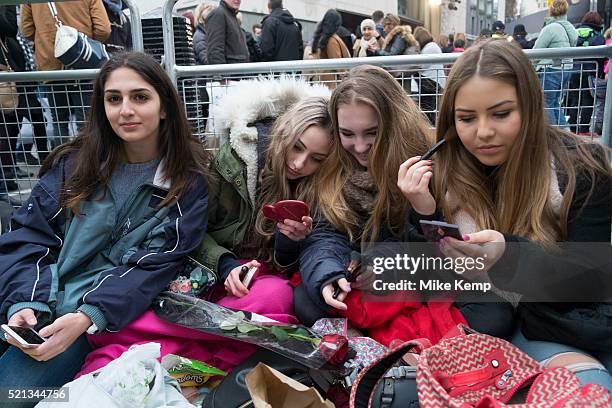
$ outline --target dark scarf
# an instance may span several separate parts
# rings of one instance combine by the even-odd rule
[[[347,180],[346,184],[344,185],[343,192],[348,205],[362,218],[368,219],[373,210],[375,201],[377,194],[377,188],[373,179],[369,172],[366,170],[354,170]]]

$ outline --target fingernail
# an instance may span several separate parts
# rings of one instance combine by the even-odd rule
[[[345,291],[348,292],[352,291],[351,290],[351,285],[349,284],[348,283],[345,287]]]
[[[470,236],[466,234],[462,235],[462,237],[464,241],[468,241],[470,240]]]

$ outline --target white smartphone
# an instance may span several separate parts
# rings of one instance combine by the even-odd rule
[[[249,287],[258,273],[258,268],[256,267],[251,267],[249,268],[245,266],[243,266],[239,276],[239,278],[244,286],[249,289]]]
[[[36,346],[44,343],[47,339],[41,336],[34,330],[30,328],[21,327],[17,326],[9,326],[4,324],[0,326],[2,330],[16,340],[20,344],[23,346],[28,347]]]

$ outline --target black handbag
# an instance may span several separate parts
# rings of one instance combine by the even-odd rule
[[[416,383],[416,366],[406,365],[396,365],[403,355],[413,348],[422,346],[416,342],[408,342],[390,351],[361,371],[351,389],[350,408],[418,408],[419,404]]]

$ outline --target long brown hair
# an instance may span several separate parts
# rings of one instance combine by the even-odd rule
[[[335,143],[330,152],[329,165],[320,173],[321,181],[318,185],[322,213],[329,222],[352,239],[361,238],[362,243],[377,241],[381,226],[384,222],[390,231],[400,234],[403,229],[405,216],[409,204],[397,186],[397,176],[400,165],[410,157],[423,154],[432,142],[433,136],[427,119],[391,74],[381,68],[369,65],[361,65],[350,70],[347,78],[333,91],[330,103],[330,112],[334,129],[334,138],[339,140],[338,109],[341,105],[349,105],[355,103],[363,103],[374,109],[378,118],[378,131],[369,158],[368,169],[377,187],[378,191],[373,210],[362,233],[357,214],[347,203],[342,192],[346,180],[359,166],[356,160],[342,148],[341,142]]]
[[[258,197],[255,215],[255,243],[259,250],[260,259],[268,261],[271,259],[271,245],[275,230],[275,223],[264,217],[261,209],[264,204],[271,204],[280,200],[291,199],[301,200],[309,204],[314,219],[318,213],[317,197],[314,187],[317,174],[321,168],[314,174],[295,181],[290,185],[286,170],[286,155],[306,130],[313,126],[321,128],[329,132],[329,140],[330,146],[335,142],[331,136],[332,130],[331,121],[328,110],[329,97],[309,97],[298,102],[276,120],[271,132],[271,137],[266,156],[265,166],[262,170],[260,178],[260,190]],[[325,165],[326,159],[320,166]]]
[[[597,159],[586,144],[579,141],[574,135],[547,124],[544,108],[543,96],[538,78],[531,63],[522,50],[505,41],[487,40],[472,46],[455,62],[447,81],[438,117],[437,139],[447,138],[446,146],[438,153],[434,186],[436,202],[440,205],[446,218],[452,222],[454,210],[446,199],[448,192],[454,197],[482,229],[492,229],[525,237],[548,247],[554,246],[556,241],[566,237],[569,208],[576,189],[576,173],[585,171],[593,181],[597,172],[610,179],[610,168]],[[490,185],[483,165],[464,148],[455,130],[455,105],[457,93],[466,81],[477,75],[501,81],[513,86],[516,90],[521,118],[519,133],[509,153],[508,159],[494,173],[495,189]],[[559,214],[554,210],[549,192],[554,169],[551,164],[552,160],[567,180]],[[595,146],[604,158],[603,148]]]
[[[117,69],[126,67],[133,70],[156,90],[159,95],[162,109],[166,114],[166,119],[160,120],[159,133],[159,154],[164,164],[164,178],[171,181],[170,191],[160,205],[165,205],[179,197],[188,189],[194,173],[207,175],[208,154],[197,138],[193,136],[183,106],[171,81],[158,62],[147,54],[136,52],[126,52],[117,54],[104,64],[95,80],[91,106],[85,127],[74,140],[59,147],[51,153],[44,163],[40,171],[41,176],[61,157],[74,154],[76,159],[74,168],[64,187],[62,204],[78,214],[78,208],[81,201],[91,196],[100,185],[105,188],[123,153],[123,142],[112,129],[105,112],[104,101],[104,86],[111,73]]]

